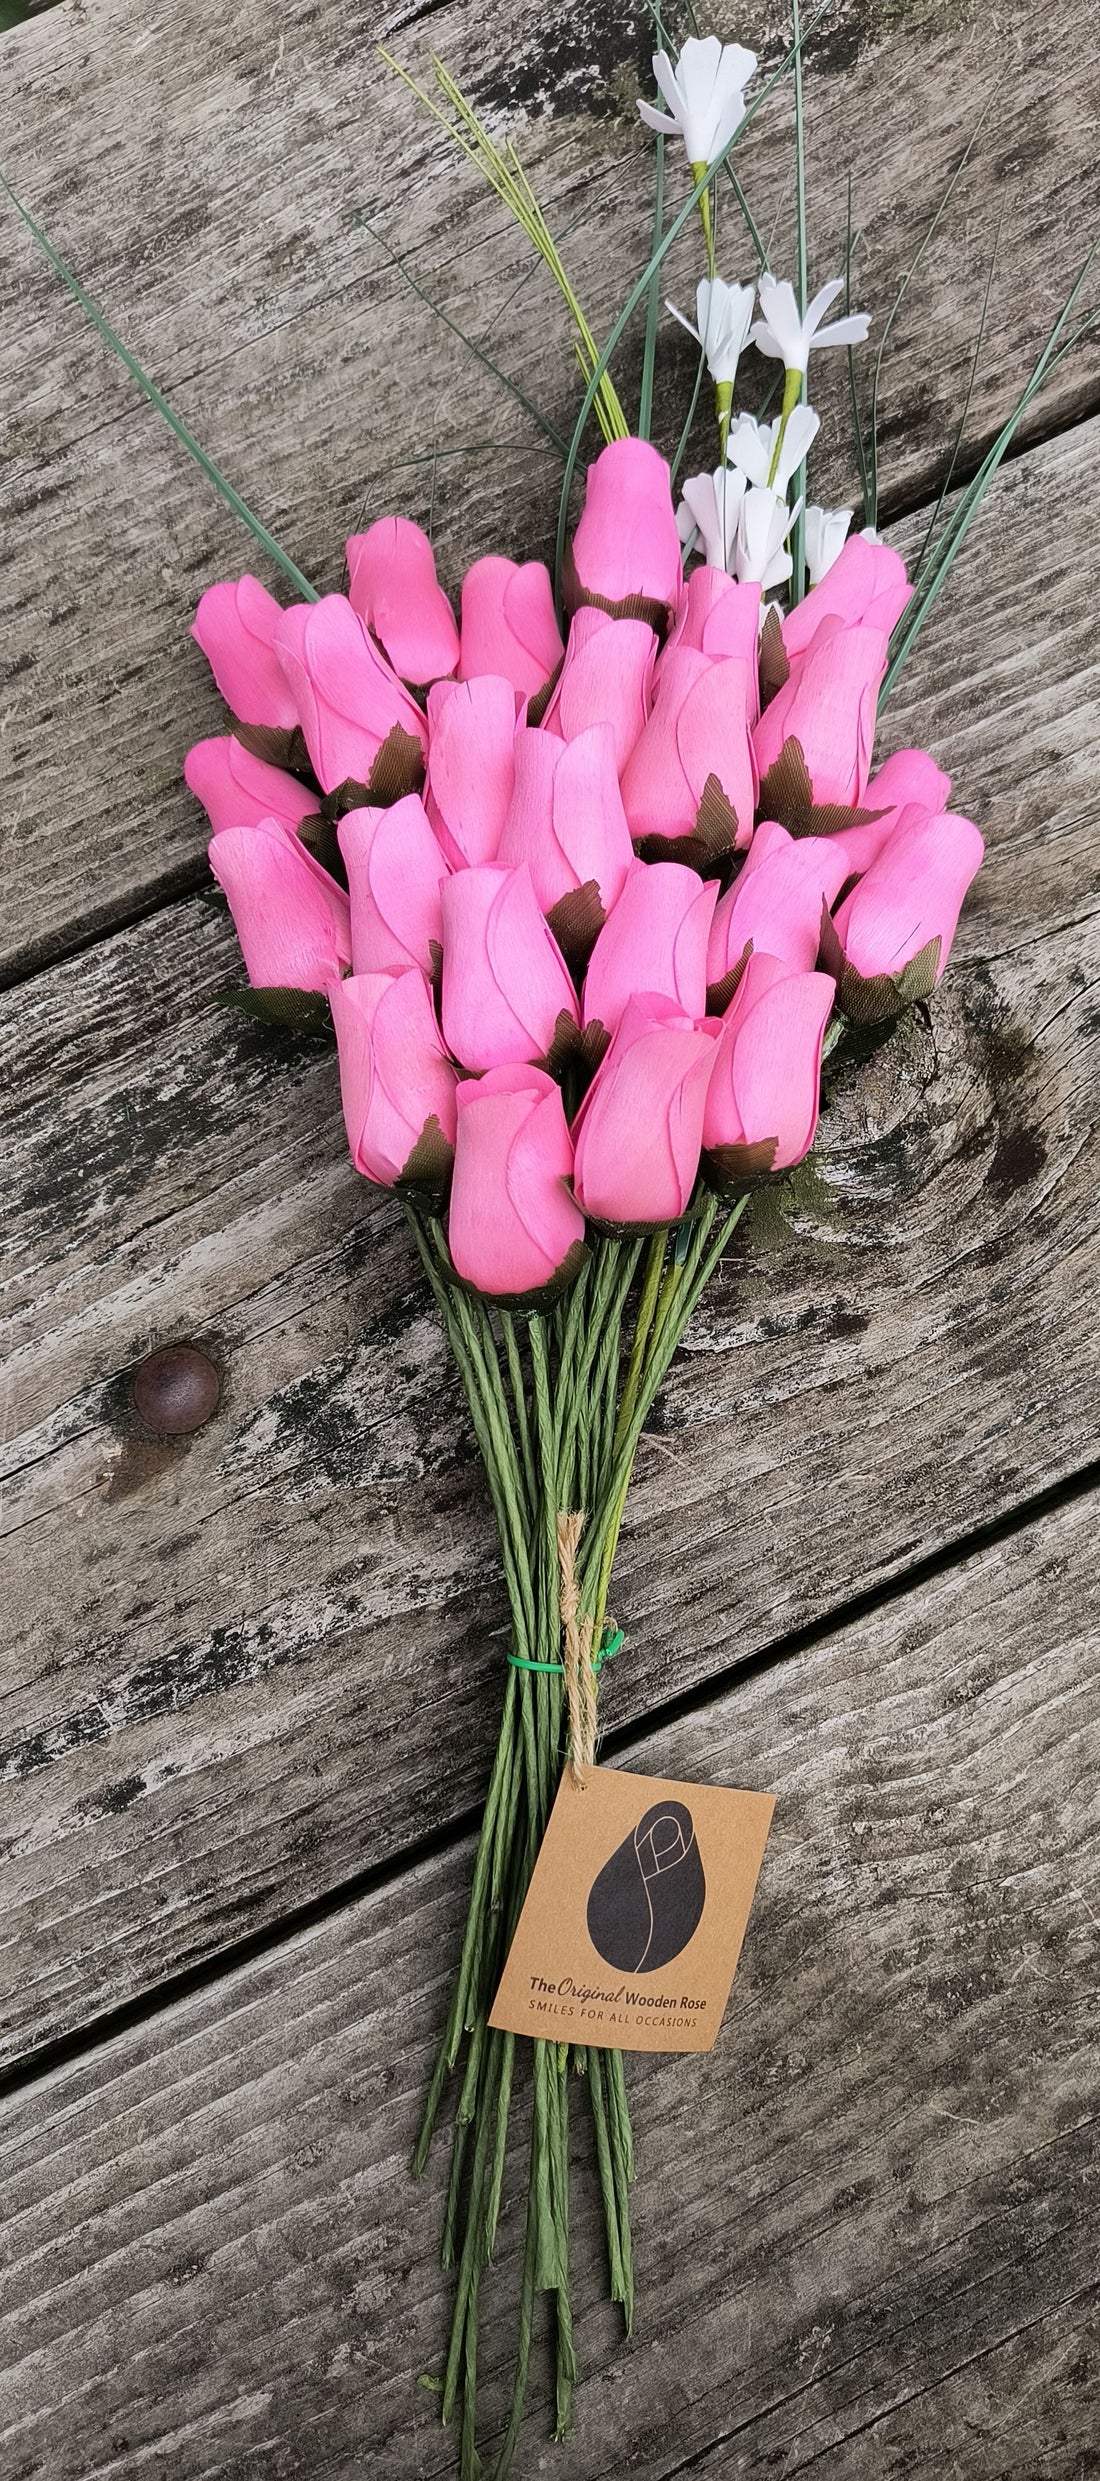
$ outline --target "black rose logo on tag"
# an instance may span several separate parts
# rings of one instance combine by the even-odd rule
[[[681,1803],[671,1801],[651,1806],[601,1869],[589,1893],[586,1918],[589,1937],[602,1960],[620,1971],[649,1973],[671,1962],[687,1944],[700,1922],[706,1895],[706,1881],[690,1811]]]

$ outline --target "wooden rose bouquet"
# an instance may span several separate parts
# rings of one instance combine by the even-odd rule
[[[819,430],[807,378],[823,351],[855,353],[869,322],[838,302],[844,277],[809,294],[801,142],[802,33],[751,102],[754,55],[708,37],[656,58],[654,249],[601,351],[514,152],[498,148],[445,72],[430,106],[519,219],[564,297],[585,390],[566,464],[554,566],[483,552],[463,578],[458,622],[421,529],[388,515],[348,541],[346,592],[318,595],[200,450],[35,226],[35,235],[131,370],[297,590],[286,609],[252,576],[207,590],[193,626],[231,714],[228,732],[191,749],[185,771],[214,828],[209,857],[238,932],[250,986],[242,1004],[285,1026],[334,1027],[347,1135],[356,1171],[395,1194],[460,1372],[495,1512],[511,1619],[501,1719],[454,1986],[413,2165],[423,2171],[448,2080],[458,2080],[442,2236],[456,2294],[441,2413],[460,2418],[463,2481],[481,2471],[475,2434],[481,2292],[505,2197],[516,2107],[527,2117],[529,2162],[514,2393],[494,2470],[508,2472],[524,2407],[537,2294],[550,2294],[558,2435],[567,2431],[573,2383],[569,2214],[571,2127],[583,2107],[602,2199],[611,2293],[631,2320],[630,2124],[622,2054],[500,2031],[488,2017],[565,1767],[582,1779],[594,1756],[602,1671],[623,1640],[608,1607],[617,1542],[639,1438],[694,1306],[756,1195],[804,1161],[816,1135],[825,1049],[858,1056],[940,981],[983,838],[949,807],[949,779],[918,749],[874,761],[875,718],[1028,403],[1089,320],[1071,327],[1083,273],[998,440],[931,534],[915,579],[878,535],[875,430],[859,439],[864,515],[806,504],[805,468]],[[794,281],[774,278],[731,159],[744,128],[783,77],[795,85],[797,241]],[[651,444],[663,260],[684,229],[699,231],[704,263],[688,328],[698,347],[696,390],[671,458]],[[630,425],[608,369],[634,313],[645,317],[640,399]],[[714,393],[713,462],[680,479],[701,388]],[[738,216],[740,281],[717,274],[718,197]],[[590,416],[604,432],[574,525],[571,484]],[[669,139],[685,152],[690,187],[666,218],[664,156]]]

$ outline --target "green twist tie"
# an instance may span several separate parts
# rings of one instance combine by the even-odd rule
[[[591,1666],[594,1675],[598,1676],[605,1663],[613,1659],[624,1643],[624,1631],[620,1628],[612,1633],[605,1628],[603,1640]],[[546,1662],[531,1660],[510,1652],[506,1658],[510,1666],[541,1674],[564,1674],[563,1662]]]

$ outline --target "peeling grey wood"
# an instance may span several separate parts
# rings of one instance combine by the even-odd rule
[[[529,555],[552,541],[559,466],[524,416],[400,284],[367,226],[409,255],[424,282],[568,432],[577,400],[566,338],[539,274],[519,292],[524,243],[371,50],[403,12],[293,0],[276,11],[194,0],[185,12],[138,13],[119,0],[53,10],[6,46],[0,160],[201,438],[320,586],[339,584],[343,537],[363,507],[432,510],[446,582],[490,544]],[[5,557],[0,602],[5,670],[3,815],[10,857],[0,969],[26,969],[196,878],[201,823],[179,780],[184,748],[221,715],[186,626],[201,587],[254,557],[243,535],[109,358],[12,219],[0,292]],[[894,335],[881,404],[885,488],[916,498],[942,470],[961,406],[997,219],[1005,218],[971,426],[984,441],[1012,403],[1098,220],[1097,61],[1087,0],[1001,0],[992,45],[987,13],[971,0],[841,0],[814,41],[807,89],[814,275],[832,274],[844,255],[847,167],[854,171],[859,293],[882,324],[934,208],[1000,78],[989,118]],[[395,42],[418,65],[430,38],[523,153],[599,330],[607,327],[649,250],[651,152],[634,115],[646,13],[567,0],[552,22],[534,0],[511,0],[504,15],[444,7]],[[789,104],[762,114],[744,145],[744,174],[778,263],[790,258]],[[837,501],[854,489],[839,357],[822,356],[814,387],[829,417],[815,489]],[[1063,368],[1037,418],[1049,429],[1095,403],[1100,343]],[[786,13],[750,0],[736,26],[774,64],[785,43]],[[693,377],[688,339],[666,321],[671,442]],[[699,266],[694,239],[669,262],[667,291],[688,302]],[[727,272],[749,273],[748,245],[729,208],[722,243]],[[638,339],[623,357],[623,392],[634,403]],[[713,457],[704,424],[696,461]]]
[[[477,1803],[500,1694],[503,1611],[491,1530],[466,1422],[398,1215],[347,1166],[330,1054],[287,1051],[205,1004],[236,969],[229,930],[192,901],[38,978],[5,1003],[6,1056],[23,1101],[9,1230],[7,1649],[0,1728],[4,1799],[3,2043],[16,2056],[309,1900]],[[608,1722],[619,1725],[1024,1502],[1092,1456],[1097,1382],[1098,668],[1080,634],[1099,549],[1094,425],[1014,465],[931,630],[889,733],[929,741],[956,766],[958,801],[982,820],[992,848],[929,1029],[917,1021],[826,1114],[820,1189],[781,1256],[734,1257],[697,1317],[640,1459],[614,1598],[632,1644],[604,1687]],[[192,1441],[166,1445],[139,1434],[126,1374],[151,1347],[183,1337],[208,1345],[225,1371],[222,1409]],[[976,689],[959,675],[959,637],[974,651],[981,609]]]
[[[1097,2390],[1097,2084],[1100,1801],[1096,1792],[1098,1503],[1087,1497],[623,1752],[640,1769],[778,1790],[775,1822],[726,2026],[710,2057],[628,2062],[638,2138],[636,2338],[625,2346],[603,2301],[593,2200],[584,2185],[573,2226],[580,2385],[573,2441],[551,2454],[542,2351],[518,2472],[557,2471],[565,2481],[820,2474],[828,2481],[1085,2481],[1093,2468]],[[463,1847],[8,2099],[0,2153],[5,2208],[0,2246],[0,2459],[11,2481],[237,2481],[242,2474],[442,2481],[455,2462],[417,2375],[439,2366],[447,2291],[436,2265],[441,2167],[416,2191],[404,2172],[470,1866]],[[518,2129],[485,2339],[486,2432],[499,2414],[522,2232],[523,2142]]]

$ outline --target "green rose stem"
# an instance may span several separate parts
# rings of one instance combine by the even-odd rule
[[[642,1430],[688,1319],[747,1202],[725,1206],[703,1192],[682,1225],[644,1237],[598,1236],[572,1289],[552,1307],[522,1316],[468,1293],[457,1283],[440,1221],[407,1208],[410,1226],[465,1388],[498,1528],[513,1640],[500,1732],[487,1792],[458,1967],[412,2163],[415,2177],[425,2169],[444,2089],[465,2046],[443,2220],[442,2262],[455,2270],[454,2312],[440,2400],[445,2423],[459,2416],[461,2481],[476,2481],[482,2470],[476,2444],[478,2344],[482,2277],[492,2258],[500,2218],[514,2082],[515,2039],[486,2022],[556,1795],[566,1752],[558,1517],[573,1508],[587,1512],[576,1568],[582,1609],[602,1643],[612,1568],[633,1464]],[[633,2284],[629,2197],[634,2161],[622,2054],[535,2040],[532,2044],[530,2152],[516,2358],[511,2403],[494,2470],[498,2481],[510,2471],[528,2390],[535,2294],[553,2293],[556,2435],[567,2434],[576,2375],[569,2279],[570,2067],[586,2079],[607,2247],[610,2290],[631,2328]],[[642,1266],[632,1325],[624,1338],[631,1289]]]

